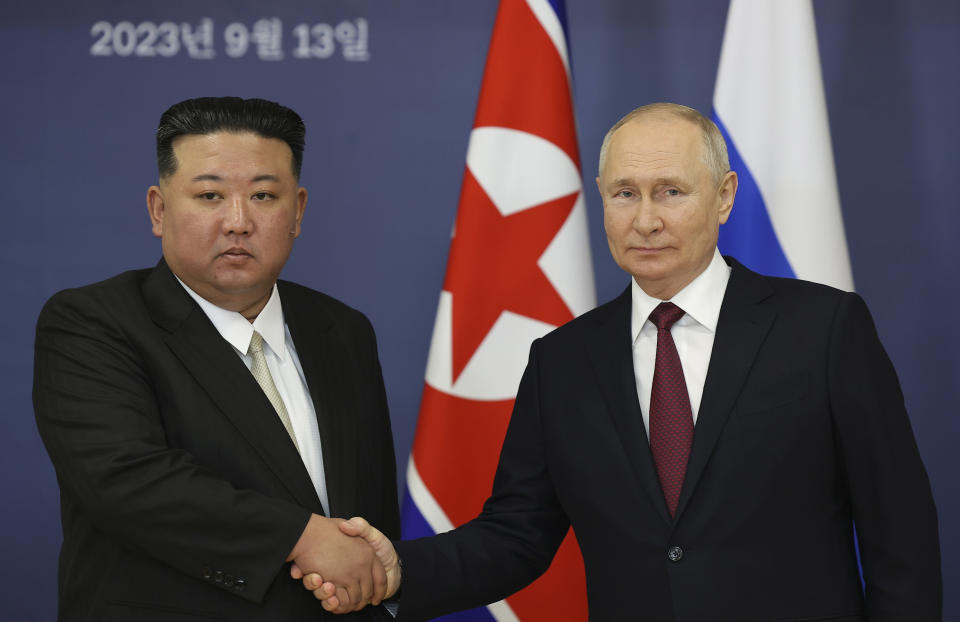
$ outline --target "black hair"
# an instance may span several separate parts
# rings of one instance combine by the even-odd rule
[[[186,100],[172,106],[162,114],[156,134],[158,171],[161,179],[175,173],[177,166],[173,145],[174,139],[186,135],[205,135],[220,132],[242,133],[249,132],[262,137],[283,140],[292,150],[292,167],[295,178],[299,179],[301,170],[306,128],[300,116],[292,110],[277,103],[261,99],[244,99],[237,97],[205,97]]]

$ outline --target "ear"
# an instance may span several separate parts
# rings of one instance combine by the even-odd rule
[[[155,185],[148,188],[146,199],[148,212],[151,221],[153,234],[157,237],[162,238],[163,228],[163,221],[165,210],[165,205],[161,189]]]
[[[297,192],[296,203],[296,212],[294,225],[291,231],[291,235],[294,239],[299,236],[301,231],[301,225],[307,201],[308,194],[306,188],[300,187]]]
[[[732,209],[738,185],[738,179],[737,174],[733,171],[727,171],[718,188],[718,193],[720,202],[720,206],[718,216],[720,224],[724,224],[728,219]]]

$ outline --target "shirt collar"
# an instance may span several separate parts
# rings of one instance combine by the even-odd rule
[[[670,300],[685,311],[687,315],[678,322],[686,322],[688,317],[710,331],[715,332],[724,295],[731,271],[719,251],[715,249],[711,262],[703,272]],[[646,294],[635,280],[631,279],[632,310],[631,317],[631,337],[634,344],[653,309],[663,301]]]
[[[266,345],[281,361],[285,360],[287,353],[282,307],[276,283],[274,284],[270,298],[252,324],[239,313],[221,308],[198,295],[180,279],[175,277],[188,294],[194,299],[222,337],[241,353],[246,354],[254,331],[260,332]]]

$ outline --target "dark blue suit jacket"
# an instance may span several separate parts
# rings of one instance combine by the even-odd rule
[[[630,344],[631,291],[552,332],[533,344],[501,455],[492,494],[478,518],[453,532],[430,539],[397,543],[404,571],[400,610],[401,620],[420,619],[501,599],[544,572],[568,527],[572,525],[584,556],[591,621],[689,622],[803,620],[919,622],[940,620],[941,586],[936,512],[893,368],[881,345],[866,306],[859,296],[803,281],[763,277],[728,259],[733,269],[722,306],[686,477],[675,520],[669,516],[651,457],[637,397]],[[867,589],[862,590],[854,544],[855,523]]]

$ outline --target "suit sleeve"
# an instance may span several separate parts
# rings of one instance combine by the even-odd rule
[[[548,468],[542,436],[537,355],[537,342],[533,343],[527,368],[523,375],[498,464],[492,493],[478,517],[453,531],[433,537],[394,543],[404,568],[398,620],[420,620],[497,601],[521,589],[545,572],[569,527],[569,522],[556,496]]]
[[[942,587],[936,512],[927,475],[918,452],[895,371],[879,340],[869,312],[860,296],[849,294],[841,303],[832,329],[829,368],[830,393],[839,446],[851,499],[865,583],[866,619],[876,622],[909,620],[919,622],[941,620]]]
[[[69,290],[51,298],[40,315],[37,328],[33,397],[38,428],[56,470],[61,489],[65,531],[78,522],[90,523],[83,537],[106,537],[124,547],[163,562],[179,570],[255,602],[261,601],[307,522],[310,512],[284,500],[271,498],[255,491],[238,489],[217,474],[196,464],[189,452],[171,447],[146,365],[112,316],[124,310],[104,309],[101,302],[80,290]]]

